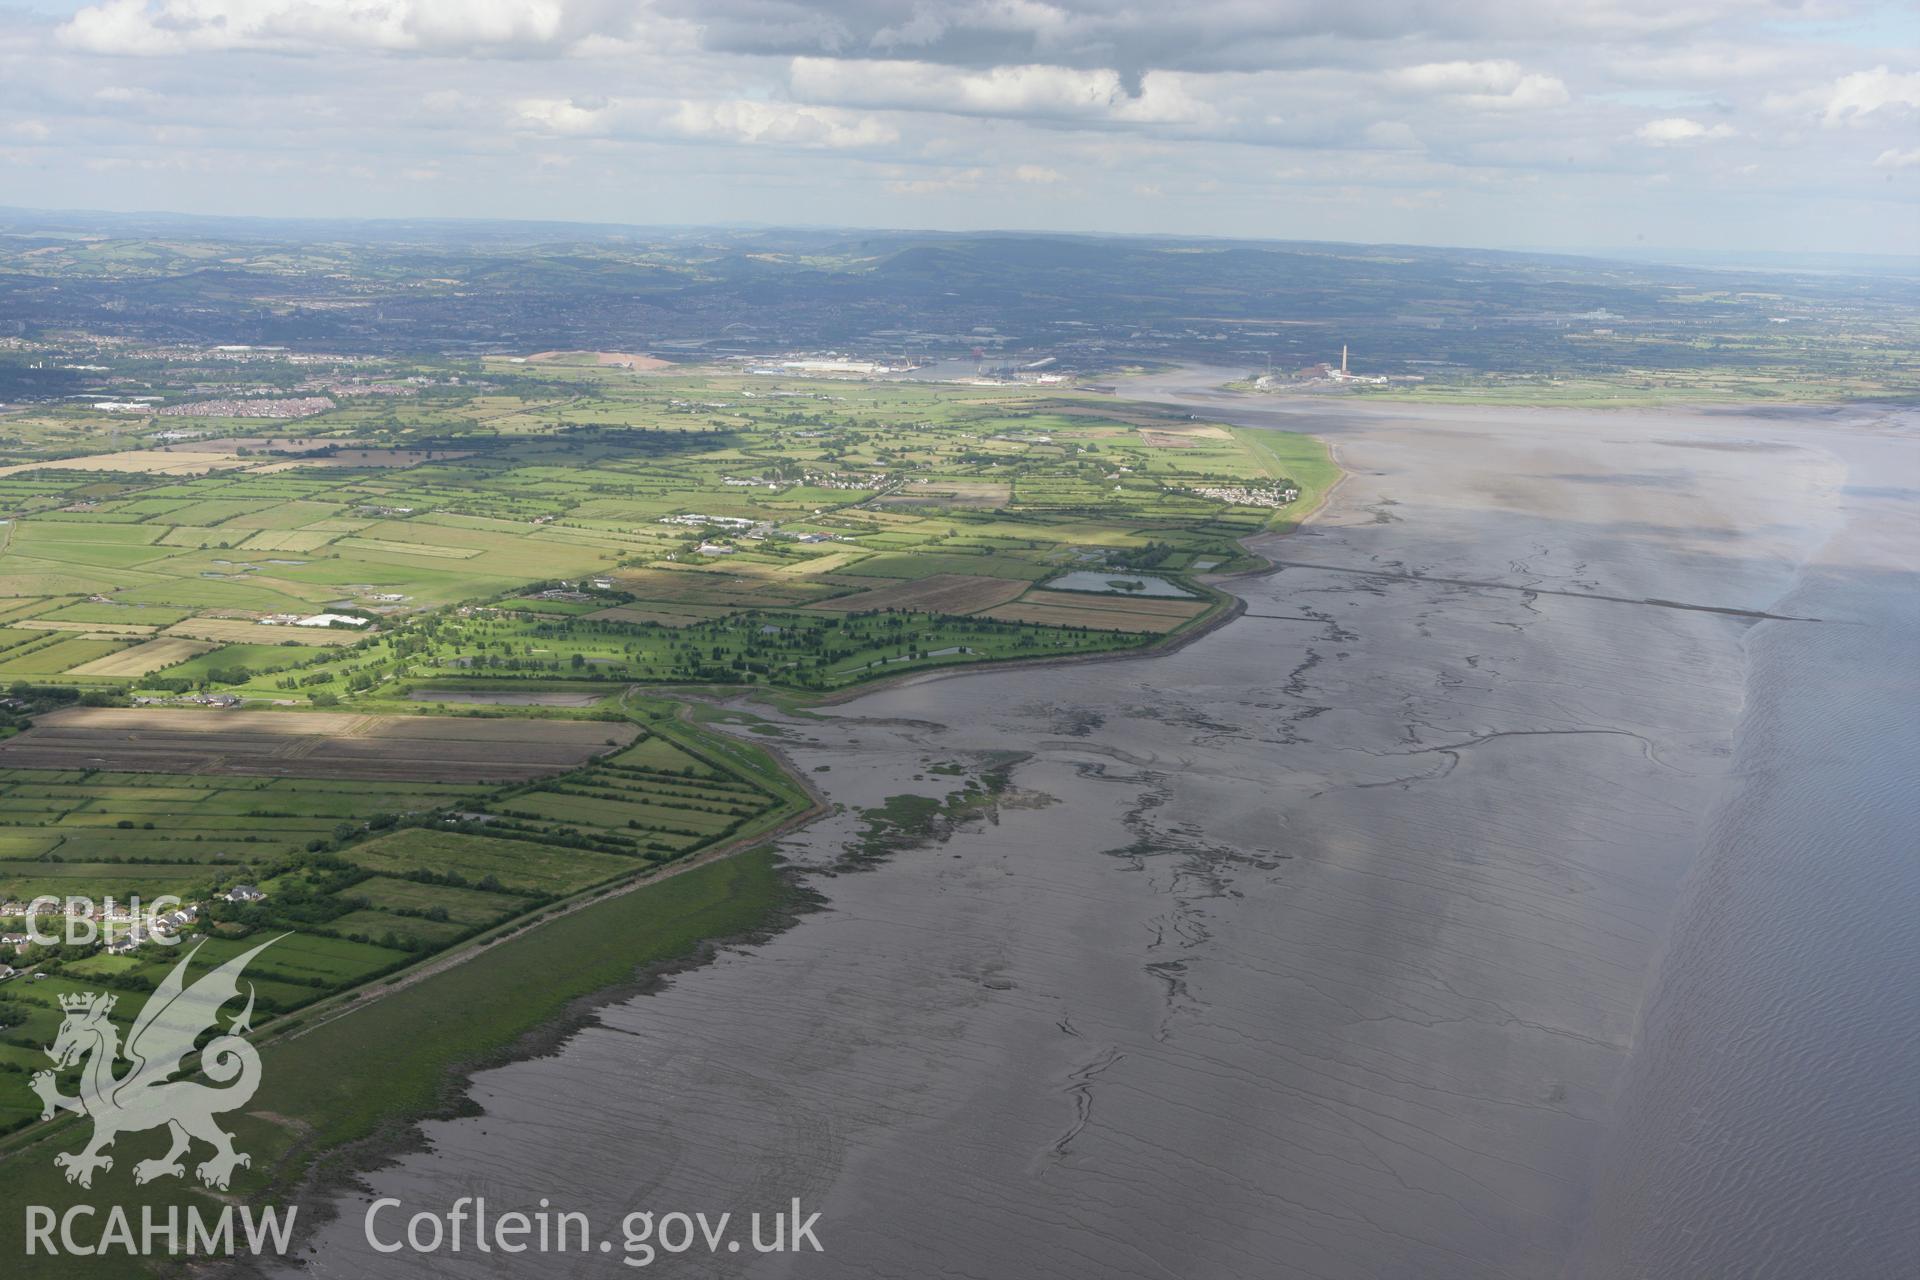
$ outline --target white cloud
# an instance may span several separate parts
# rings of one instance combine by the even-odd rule
[[[1863,118],[1891,108],[1912,110],[1920,107],[1920,72],[1897,74],[1884,65],[1870,70],[1858,72],[1839,78],[1827,93],[1822,114],[1823,123],[1829,126],[1860,122]]]
[[[44,141],[52,137],[52,128],[43,121],[36,119],[26,119],[7,125],[7,132],[13,136],[29,141]]]
[[[1826,84],[1797,91],[1769,93],[1762,103],[1770,111],[1817,118],[1827,127],[1853,126],[1859,127],[1903,121],[1920,108],[1920,72],[1897,72],[1885,65],[1844,75]]]
[[[1498,108],[1542,108],[1562,105],[1570,101],[1571,96],[1563,82],[1556,76],[1540,74],[1527,74],[1506,93],[1468,95],[1464,100],[1471,105]]]
[[[615,120],[607,107],[583,107],[569,99],[523,99],[515,105],[516,123],[537,132],[560,136],[590,136],[610,132]]]
[[[674,128],[687,136],[724,139],[753,144],[771,144],[838,149],[869,147],[897,141],[898,130],[872,116],[833,109],[760,101],[737,100],[716,102],[684,101],[670,119]]]
[[[882,145],[898,140],[897,129],[873,116],[828,108],[752,100],[610,100],[582,102],[572,98],[529,98],[514,103],[514,123],[522,129],[555,137],[607,137],[611,136],[680,137],[749,144],[770,144],[808,148],[849,149]]]
[[[1276,226],[1256,190],[1277,170],[1365,211],[1364,220],[1296,224],[1321,234],[1538,238],[1561,222],[1540,209],[1644,209],[1647,235],[1721,244],[1728,181],[1777,203],[1766,220],[1744,206],[1747,239],[1794,238],[1797,220],[1920,252],[1910,213],[1888,186],[1920,174],[1916,53],[1834,32],[1827,19],[1856,0],[1232,0],[368,0],[28,0],[16,21],[0,20],[0,150],[31,158],[35,202],[89,205],[134,197],[85,167],[138,149],[182,160],[179,172],[230,174],[233,183],[172,182],[143,155],[133,161],[146,207],[218,205],[230,185],[233,209],[458,210],[479,214],[621,217],[642,204],[667,218],[736,217],[741,206],[824,223],[868,221],[887,181],[925,198],[915,222],[941,223],[941,190],[968,223],[1255,232]],[[306,177],[268,186],[252,180],[271,156],[300,156]],[[581,179],[563,202],[553,181],[501,179],[572,161]],[[1448,202],[1396,223],[1394,210],[1438,190]],[[1539,194],[1498,203],[1484,195],[1529,183]],[[348,181],[351,165],[396,178],[392,183]],[[1632,183],[1671,170],[1658,195]],[[1134,182],[1166,192],[1160,201],[1129,195]],[[1208,179],[1224,181],[1226,197],[1199,199]],[[1742,178],[1737,166],[1765,157],[1765,173]],[[438,162],[439,178],[399,179]]]
[[[1191,123],[1214,117],[1214,109],[1188,94],[1185,76],[1151,72],[1144,77],[1137,95],[1128,92],[1117,70],[1085,70],[1049,65],[1015,65],[972,71],[919,62],[796,57],[790,66],[789,81],[794,94],[803,100],[843,105],[944,112],[961,115],[1100,120],[1130,124]]]
[[[1528,72],[1512,60],[1481,61],[1457,61],[1421,64],[1389,73],[1388,81],[1407,91],[1451,97],[1478,109],[1537,109],[1563,105],[1571,99],[1564,82],[1556,75]]]
[[[555,51],[587,33],[607,12],[606,6],[554,0],[106,0],[80,9],[55,32],[60,43],[84,52],[113,55],[154,56],[237,50],[309,52],[326,47],[394,52]]]
[[[1649,145],[1660,146],[1719,140],[1736,136],[1737,130],[1727,124],[1721,123],[1709,126],[1687,117],[1667,117],[1648,122],[1635,131],[1635,136]]]

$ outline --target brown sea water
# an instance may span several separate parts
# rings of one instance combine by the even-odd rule
[[[1313,431],[1332,442],[1351,477],[1312,525],[1261,548],[1286,568],[1232,584],[1247,615],[1175,653],[1147,659],[970,674],[881,690],[789,727],[783,749],[844,811],[783,842],[827,906],[783,934],[610,1009],[551,1057],[481,1073],[471,1090],[483,1115],[427,1126],[428,1148],[368,1176],[369,1191],[427,1209],[483,1194],[496,1212],[549,1200],[612,1227],[627,1210],[821,1209],[822,1255],[660,1259],[665,1275],[876,1277],[1872,1277],[1911,1274],[1920,1117],[1915,848],[1920,420],[1897,411],[1588,413],[1215,401],[1195,375],[1142,389],[1231,420]],[[859,872],[834,872],[866,806],[953,785],[929,766],[1025,751],[999,816]],[[313,1275],[613,1275],[617,1258],[371,1254],[355,1194],[315,1243]]]

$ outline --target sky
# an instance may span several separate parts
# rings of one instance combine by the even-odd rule
[[[0,205],[316,217],[504,217],[646,224],[751,224],[1148,233],[1588,250],[1649,249],[1920,254],[1920,4],[1860,0],[482,0],[0,0]]]

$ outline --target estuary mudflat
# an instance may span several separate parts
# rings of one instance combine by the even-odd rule
[[[1296,534],[1260,546],[1280,570],[1224,584],[1249,602],[1243,617],[1161,657],[966,674],[885,688],[785,726],[775,744],[842,809],[783,842],[826,906],[783,933],[611,1008],[551,1056],[481,1073],[471,1089],[481,1114],[427,1126],[428,1147],[367,1178],[372,1193],[426,1206],[482,1194],[502,1211],[550,1199],[612,1228],[626,1211],[819,1209],[823,1254],[660,1257],[665,1274],[868,1277],[1434,1277],[1886,1275],[1916,1244],[1901,1203],[1920,1103],[1886,1083],[1916,1078],[1912,817],[1920,482],[1913,415],[1867,408],[1763,414],[1434,408],[1222,399],[1192,375],[1143,388],[1217,419],[1320,433],[1350,474],[1325,511]],[[855,871],[839,867],[868,810],[899,794],[936,795],[1018,751],[997,813]],[[513,1258],[369,1252],[357,1194],[318,1239],[312,1275],[511,1274]],[[548,1255],[543,1274],[605,1274],[604,1255]]]

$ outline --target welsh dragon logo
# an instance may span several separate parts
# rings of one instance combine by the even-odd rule
[[[39,1071],[30,1082],[44,1103],[43,1121],[62,1111],[80,1112],[95,1121],[92,1139],[83,1150],[54,1157],[69,1181],[90,1188],[96,1170],[111,1170],[113,1161],[105,1152],[120,1134],[167,1127],[172,1144],[164,1156],[137,1162],[133,1171],[136,1184],[185,1175],[183,1160],[196,1139],[213,1147],[214,1154],[195,1169],[200,1181],[210,1188],[227,1189],[235,1168],[250,1166],[250,1157],[234,1149],[231,1136],[216,1123],[215,1114],[243,1107],[258,1089],[261,1068],[257,1050],[243,1038],[253,1013],[254,992],[249,982],[245,1009],[199,1050],[199,1071],[214,1084],[175,1078],[205,1031],[218,1029],[219,1009],[239,995],[239,978],[246,965],[277,938],[226,962],[188,987],[185,976],[199,943],[182,958],[143,1006],[122,1046],[117,1027],[108,1019],[117,997],[92,992],[60,997],[66,1015],[48,1055],[62,1070],[85,1060],[77,1097],[59,1094],[54,1070]],[[118,1075],[122,1058],[131,1068]]]

